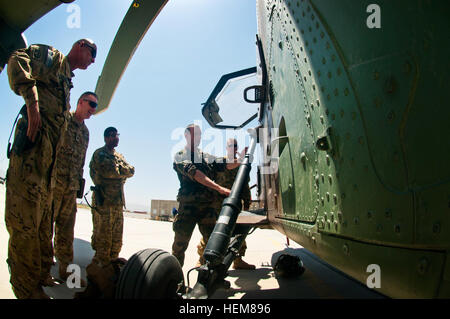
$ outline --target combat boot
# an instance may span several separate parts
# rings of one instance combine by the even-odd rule
[[[256,269],[255,265],[248,264],[247,262],[243,261],[241,257],[237,257],[233,262],[233,268],[237,270],[238,269],[252,270]]]

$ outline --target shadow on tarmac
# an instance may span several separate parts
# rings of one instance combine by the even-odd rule
[[[79,266],[81,271],[81,278],[87,282],[86,273],[86,266],[90,263],[95,252],[92,250],[91,243],[87,241],[81,239],[75,238],[73,243],[74,255],[74,259],[73,263]],[[60,280],[61,283],[53,287],[44,287],[44,290],[47,295],[54,299],[73,299],[76,292],[81,292],[86,288],[69,288],[66,283],[61,281],[59,275],[59,263],[57,262],[51,267],[51,275],[56,279]]]
[[[217,299],[236,297],[239,293],[241,299],[354,299],[381,299],[386,297],[369,288],[341,272],[303,248],[287,248],[273,254],[271,260],[271,267],[264,267],[253,270],[229,270],[229,277],[237,277],[234,284],[240,288],[233,287],[229,289],[218,289],[211,298]],[[294,255],[300,257],[306,269],[304,273],[300,276],[292,278],[275,277],[273,267],[281,254]],[[264,289],[259,283],[260,280],[264,280],[274,278],[277,282],[279,288]]]
[[[303,248],[292,248],[288,248],[274,253],[271,258],[271,265],[263,265],[254,270],[236,270],[230,269],[228,273],[228,280],[235,278],[233,287],[228,289],[220,288],[212,295],[210,299],[226,299],[230,298],[253,299],[358,299],[379,299],[385,297],[334,268]],[[276,277],[272,268],[281,254],[288,254],[300,257],[306,269],[300,277],[288,278]],[[94,253],[89,242],[75,237],[74,242],[74,263],[80,267],[82,277],[86,282],[86,266],[90,263]],[[75,293],[83,290],[86,288],[77,288],[69,289],[65,281],[53,287],[44,287],[44,291],[51,297],[55,299],[72,299]],[[51,268],[51,274],[54,278],[59,279],[59,264],[57,263]],[[264,290],[264,286],[271,286]]]
[[[287,254],[297,256],[302,260],[306,271],[299,277],[295,278],[290,278],[276,277],[280,288],[280,292],[287,292],[283,298],[307,298],[350,299],[381,299],[386,297],[371,289],[322,260],[304,248],[287,248],[282,251],[273,253],[271,261],[273,267],[281,254]]]

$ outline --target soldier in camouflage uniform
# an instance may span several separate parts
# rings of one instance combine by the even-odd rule
[[[224,170],[226,164],[217,162],[216,158],[198,149],[201,138],[201,131],[199,126],[191,124],[185,130],[186,145],[184,149],[175,154],[173,167],[176,172],[180,182],[180,186],[177,198],[179,205],[178,213],[175,217],[173,224],[174,236],[174,241],[172,247],[172,254],[179,260],[181,267],[184,264],[185,252],[187,248],[195,226],[197,223],[201,233],[204,238],[208,239],[214,228],[217,217],[217,209],[212,199],[219,193],[225,196],[230,195],[230,190],[221,186],[213,181],[215,178],[215,172]]]
[[[126,179],[134,175],[134,167],[127,163],[123,155],[115,151],[119,141],[119,135],[114,127],[109,127],[104,131],[105,146],[96,150],[93,155],[90,164],[90,174],[96,189],[92,195],[93,232],[91,243],[92,247],[96,251],[91,263],[101,267],[105,267],[113,260],[118,258],[122,246],[123,224],[123,207],[125,206],[124,191],[123,189]]]
[[[231,189],[237,174],[239,167],[231,169],[227,169],[222,172],[217,172],[215,182],[228,188]],[[244,241],[233,263],[233,269],[245,269],[254,270],[256,266],[246,263],[242,258],[245,254],[247,246],[245,241]],[[237,140],[232,138],[227,140],[227,157],[223,159],[228,163],[232,163],[237,161],[236,156],[238,148]],[[250,208],[251,196],[249,186],[247,182],[242,191],[243,210],[246,211]],[[202,237],[198,246],[197,247],[200,258],[197,267],[205,263],[203,256],[207,241],[204,237]],[[218,197],[214,204],[218,212],[220,213],[224,197]],[[245,155],[246,149],[244,149],[240,157],[242,158]]]
[[[10,270],[12,288],[17,298],[49,298],[42,290],[42,285],[47,276],[47,270],[51,265],[44,264],[50,259],[43,255],[51,250],[51,242],[38,240],[47,236],[51,231],[51,212],[52,192],[55,182],[55,173],[56,155],[59,148],[61,139],[66,129],[70,106],[70,91],[72,84],[73,70],[86,68],[95,61],[96,47],[91,40],[83,39],[76,42],[67,56],[52,47],[44,45],[35,45],[13,52],[8,61],[8,74],[10,86],[14,92],[24,98],[26,105],[26,110],[17,125],[14,142],[10,156],[6,187],[5,220],[10,237],[8,248],[8,263]]]
[[[61,147],[57,155],[56,180],[56,185],[53,194],[53,219],[55,223],[54,255],[59,263],[59,275],[62,280],[66,280],[69,274],[66,269],[73,259],[73,250],[74,230],[77,208],[76,204],[77,192],[83,192],[83,169],[85,161],[85,156],[89,141],[89,131],[84,122],[88,118],[95,113],[98,101],[96,93],[90,92],[85,92],[79,97],[75,113],[70,113],[67,130],[65,134]],[[51,286],[54,284],[50,274],[50,268],[48,274],[46,283]],[[45,239],[51,241],[53,234],[49,233],[50,238]],[[53,251],[45,255],[53,257]],[[51,264],[53,260],[49,260],[46,264]]]

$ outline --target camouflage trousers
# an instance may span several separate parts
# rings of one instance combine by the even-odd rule
[[[76,206],[76,191],[71,190],[67,191],[57,188],[53,192],[53,206],[52,204],[54,227],[54,248],[45,256],[53,256],[47,263],[51,263],[54,255],[60,264],[69,265],[73,260],[73,252],[74,230],[77,209]],[[53,232],[50,232],[48,240],[52,242]]]
[[[207,239],[205,242],[205,238],[201,237],[200,242],[197,246],[197,253],[198,253],[200,257],[199,259],[203,265],[205,262],[205,261],[203,257],[203,254],[206,247],[207,241]],[[247,248],[246,242],[244,241],[240,248],[236,257],[240,257],[244,256]]]
[[[188,247],[189,242],[196,224],[197,224],[203,238],[208,240],[214,228],[217,217],[217,209],[209,204],[211,203],[186,203],[180,200],[178,212],[173,222],[174,240],[172,247],[172,253],[178,260],[181,266],[184,266],[185,252]]]
[[[8,257],[7,262],[9,266],[11,278],[12,289],[18,299],[28,298],[33,291],[39,287],[41,280],[45,278],[51,266],[47,261],[53,257],[48,255],[51,250],[51,241],[45,240],[51,231],[52,175],[54,171],[56,149],[59,142],[59,137],[65,129],[63,116],[59,117],[61,126],[50,126],[43,115],[41,115],[42,127],[33,147],[23,152],[20,156],[12,152],[7,173],[5,211],[5,223],[10,236],[8,246]]]
[[[200,257],[199,260],[203,265],[206,262],[203,257],[203,254],[207,244],[208,238],[202,237],[200,240],[199,244],[197,246],[197,252]],[[217,213],[217,219],[220,214],[222,206],[222,201],[220,201],[216,203],[215,202],[213,206]],[[238,256],[244,256],[247,248],[246,242],[244,241],[241,247],[238,252]]]
[[[114,206],[98,206],[94,209],[92,209],[93,225],[93,233],[91,239],[91,245],[95,252],[92,262],[102,266],[109,264],[111,260],[117,259],[122,247],[123,225],[123,205],[116,205]]]

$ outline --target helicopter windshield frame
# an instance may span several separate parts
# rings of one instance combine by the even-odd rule
[[[231,82],[235,79],[243,79],[247,77],[257,76],[257,69],[258,68],[254,67],[249,68],[227,74],[223,75],[218,82],[207,100],[203,105],[202,112],[205,119],[212,127],[220,129],[238,129],[242,128],[258,116],[258,111],[238,126],[228,125],[219,125],[223,120],[219,114],[220,108],[216,100],[222,96],[224,91]],[[242,99],[244,100],[244,96]]]

